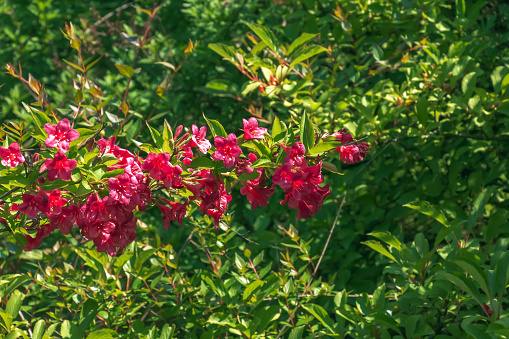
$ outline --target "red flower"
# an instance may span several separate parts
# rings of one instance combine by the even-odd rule
[[[45,191],[41,190],[39,192],[39,196],[42,200],[39,210],[43,213],[49,216],[54,215],[59,215],[62,211],[62,207],[65,206],[68,200],[65,198],[61,197],[61,193],[58,189],[54,189],[49,195]]]
[[[338,148],[340,153],[341,153],[340,160],[345,163],[353,164],[362,161],[370,151],[368,145],[365,143],[361,143],[357,145],[351,145],[341,146]]]
[[[157,203],[161,211],[164,215],[163,227],[169,231],[170,221],[178,222],[180,228],[182,221],[186,214],[187,205],[188,205],[187,199],[183,204],[178,202],[166,201],[170,206],[170,207]]]
[[[250,167],[253,163],[254,162],[258,160],[256,155],[252,153],[249,153],[248,158],[249,159],[242,159],[240,158],[236,159],[235,164],[235,171],[237,175],[239,175],[243,173],[247,173],[247,174],[251,173],[255,170],[254,169]]]
[[[68,119],[63,119],[55,126],[48,123],[44,126],[45,131],[48,133],[48,137],[45,141],[45,145],[50,148],[56,147],[64,152],[68,151],[70,146],[70,142],[75,140],[79,138],[80,134],[75,130],[70,127],[70,123]]]
[[[18,207],[18,211],[26,213],[27,216],[32,219],[36,217],[39,211],[44,212],[46,209],[44,205],[44,199],[40,196],[25,193],[22,197],[23,201]]]
[[[246,181],[245,185],[241,188],[240,193],[245,196],[252,205],[251,208],[254,209],[260,206],[266,207],[269,201],[268,198],[275,192],[274,188],[270,187],[264,187],[265,185],[259,181],[263,173],[261,173],[259,178],[252,180]]]
[[[25,237],[27,241],[27,245],[24,249],[24,251],[30,251],[37,247],[39,247],[41,244],[43,239],[44,231],[43,229],[38,229],[36,235],[33,239],[30,235],[26,234]]]
[[[193,147],[197,146],[200,151],[204,154],[208,153],[207,152],[211,147],[211,143],[206,139],[206,135],[207,127],[203,126],[202,126],[199,130],[197,126],[193,124],[192,126],[192,130],[193,134],[189,143],[189,146]]]
[[[343,129],[339,131],[332,134],[332,136],[339,140],[341,143],[345,144],[353,141],[353,137],[352,136],[346,129]]]
[[[180,188],[184,186],[182,184],[181,182],[182,180],[181,176],[182,172],[182,169],[179,165],[173,166],[169,164],[161,175],[160,178],[163,182],[166,187]]]
[[[239,157],[242,152],[240,148],[237,144],[237,137],[233,133],[228,135],[226,139],[219,136],[215,137],[214,142],[216,149],[216,151],[212,154],[211,158],[216,161],[222,160],[226,168],[231,168],[234,164],[235,158]]]
[[[123,173],[117,177],[108,179],[108,184],[110,191],[109,195],[113,201],[117,201],[122,204],[129,205],[131,201],[131,198],[135,198],[133,200],[139,201],[139,198],[136,193],[138,186],[138,182],[135,176],[131,175],[127,173]]]
[[[65,181],[69,181],[71,178],[71,170],[75,169],[77,165],[77,161],[73,159],[68,159],[63,151],[59,150],[55,155],[53,159],[46,159],[44,164],[48,170],[48,180],[53,181],[59,178]]]
[[[142,164],[141,169],[145,171],[149,171],[151,177],[155,180],[159,180],[160,177],[170,165],[169,166],[169,162],[171,158],[171,154],[165,152],[160,154],[150,153]]]
[[[244,131],[244,138],[245,140],[256,139],[264,139],[264,134],[268,133],[266,128],[258,127],[258,122],[256,118],[253,117],[248,120],[243,119]]]
[[[59,228],[62,233],[66,235],[69,234],[69,231],[73,226],[77,219],[79,212],[79,207],[73,203],[68,206],[63,207],[59,215],[49,215],[48,218],[50,222],[51,228],[53,230]]]
[[[4,147],[0,147],[0,157],[2,158],[1,163],[3,165],[7,167],[16,168],[21,162],[22,164],[25,160],[24,156],[20,154],[20,147],[18,143],[17,142],[13,142],[7,147],[9,148]]]

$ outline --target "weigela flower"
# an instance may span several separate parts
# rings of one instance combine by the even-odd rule
[[[237,158],[235,161],[235,171],[237,175],[244,173],[248,174],[253,172],[255,170],[251,167],[253,163],[254,162],[258,160],[256,155],[252,153],[249,153],[248,158],[248,159]]]
[[[25,234],[25,237],[27,241],[27,245],[24,249],[24,251],[30,251],[34,249],[35,248],[40,246],[42,242],[44,234],[44,230],[43,229],[39,229],[36,234],[34,238],[27,234]]]
[[[293,165],[301,165],[305,159],[304,157],[305,153],[305,147],[300,141],[296,141],[291,147],[283,146],[284,151],[287,155],[284,159],[285,164],[286,162],[290,163]]]
[[[345,128],[341,130],[332,134],[332,136],[339,140],[341,143],[345,144],[353,141],[353,138],[351,134]]]
[[[220,161],[222,160],[226,168],[230,168],[234,165],[235,159],[240,156],[242,152],[240,148],[237,144],[237,138],[234,133],[227,135],[227,138],[222,137],[218,136],[214,138],[214,143],[217,150],[212,154],[211,158],[216,161]]]
[[[18,166],[19,164],[24,162],[25,160],[24,156],[20,154],[20,147],[18,143],[17,142],[13,142],[7,147],[9,148],[4,147],[0,147],[0,157],[2,158],[1,163],[4,166],[14,168]]]
[[[267,128],[258,127],[258,122],[256,118],[252,117],[249,120],[243,119],[244,131],[244,138],[245,140],[256,139],[263,139],[265,134],[267,133]]]
[[[165,186],[166,187],[170,188],[171,187],[175,188],[179,188],[183,187],[182,182],[181,174],[183,173],[182,168],[178,165],[172,166],[174,165],[169,164],[164,170],[163,172],[160,176],[160,180],[162,180]]]
[[[180,227],[185,216],[188,203],[187,199],[184,203],[175,202],[169,201],[165,201],[169,206],[164,205],[157,203],[161,211],[164,215],[163,225],[166,230],[169,230],[170,221],[174,221],[178,223]]]
[[[184,147],[180,153],[178,154],[177,159],[181,161],[186,165],[188,166],[191,164],[193,156],[192,148],[190,147]]]
[[[24,203],[18,204],[18,211],[26,213],[27,216],[32,219],[36,217],[39,211],[45,212],[46,208],[44,203],[44,199],[39,195],[25,193],[22,197]]]
[[[203,126],[198,129],[197,125],[192,124],[192,132],[193,134],[189,143],[189,146],[194,147],[198,147],[201,153],[206,154],[207,152],[211,147],[211,143],[206,139],[206,135],[207,127]]]
[[[368,145],[365,143],[361,143],[357,145],[356,144],[341,146],[339,148],[340,156],[340,160],[345,163],[353,164],[362,161],[370,151]]]
[[[138,182],[135,176],[131,175],[127,173],[123,173],[116,177],[108,179],[108,184],[110,191],[109,195],[111,199],[125,205],[130,205],[131,199],[139,201],[137,194]]]
[[[61,213],[57,215],[49,215],[48,218],[50,222],[51,230],[59,228],[62,233],[66,235],[69,234],[70,229],[72,228],[78,217],[79,211],[79,207],[75,204],[69,204],[71,205],[62,207]]]
[[[42,200],[39,210],[43,213],[49,216],[54,215],[59,215],[62,211],[62,207],[65,206],[68,200],[65,198],[61,197],[61,193],[58,189],[54,189],[50,194],[42,190],[39,191],[39,196]]]
[[[71,171],[77,167],[77,161],[73,159],[68,159],[63,151],[59,150],[55,155],[53,159],[46,159],[44,163],[45,166],[48,170],[48,180],[53,181],[59,178],[65,181],[69,181],[71,178]]]
[[[170,166],[169,162],[171,158],[171,154],[165,152],[157,154],[153,153],[149,153],[147,157],[143,162],[141,166],[141,169],[149,172],[151,177],[155,180],[159,180],[162,173]]]
[[[75,130],[70,127],[70,123],[68,119],[63,119],[55,125],[45,124],[44,128],[49,137],[45,141],[46,147],[51,148],[57,147],[61,151],[65,152],[69,151],[70,143],[71,142],[79,138],[80,134]]]
[[[251,208],[254,209],[260,206],[267,206],[269,197],[275,192],[274,188],[270,187],[265,187],[263,172],[260,168],[260,177],[256,179],[246,181],[244,186],[241,188],[240,193],[245,196],[251,204]]]

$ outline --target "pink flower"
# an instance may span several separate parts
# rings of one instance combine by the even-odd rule
[[[244,138],[245,140],[256,139],[264,139],[264,134],[268,133],[266,128],[258,127],[258,122],[256,118],[253,117],[248,120],[243,119],[244,131]]]
[[[42,229],[38,229],[36,235],[33,239],[30,235],[26,234],[25,237],[27,241],[27,245],[24,249],[24,251],[30,251],[34,249],[35,248],[40,246],[42,242],[44,234],[44,230]]]
[[[270,187],[264,187],[265,185],[263,178],[263,173],[260,173],[260,177],[256,179],[252,180],[246,181],[245,185],[241,188],[240,193],[245,196],[252,205],[251,208],[254,209],[260,206],[267,207],[269,197],[275,192],[274,188]]]
[[[160,178],[163,182],[166,187],[180,188],[184,186],[182,184],[181,182],[182,180],[181,176],[182,172],[182,169],[179,165],[173,166],[169,164],[161,175]]]
[[[54,215],[59,215],[62,211],[62,207],[65,206],[68,200],[65,198],[61,197],[61,193],[58,189],[54,189],[50,194],[42,190],[39,191],[39,196],[42,200],[39,210],[43,213],[49,216]]]
[[[348,145],[339,147],[340,156],[340,160],[345,163],[353,164],[362,161],[370,151],[368,145],[365,143],[361,143],[357,145]]]
[[[39,211],[45,212],[45,206],[43,205],[44,201],[42,197],[31,194],[24,193],[22,197],[23,201],[24,202],[19,205],[18,206],[18,211],[26,213],[27,216],[32,219],[36,217]]]
[[[17,142],[13,142],[7,147],[9,148],[4,147],[0,147],[0,157],[2,158],[1,163],[3,165],[7,167],[16,168],[21,162],[22,164],[25,160],[24,156],[20,154],[20,147],[18,143]]]
[[[69,234],[69,231],[73,226],[77,219],[79,212],[79,207],[73,203],[68,206],[64,207],[63,206],[60,215],[49,215],[48,218],[50,222],[51,229],[59,228],[62,233],[66,235]]]
[[[164,215],[163,227],[169,231],[170,221],[174,221],[178,223],[180,227],[184,218],[186,214],[186,210],[188,203],[187,199],[183,204],[178,202],[166,201],[170,206],[170,207],[157,203],[161,211]]]
[[[247,174],[251,173],[255,170],[254,169],[250,167],[253,163],[254,162],[258,160],[256,155],[252,153],[248,153],[248,159],[242,159],[240,158],[236,159],[235,164],[235,170],[237,175],[239,175],[243,173],[247,173]]]
[[[68,159],[63,151],[59,150],[55,155],[53,159],[46,159],[44,164],[48,170],[48,180],[53,181],[59,178],[65,181],[69,181],[71,178],[71,171],[77,167],[77,161],[73,159]]]
[[[351,134],[345,128],[341,130],[332,134],[332,136],[339,140],[341,143],[345,144],[353,141],[353,138]]]
[[[197,146],[200,151],[204,154],[208,153],[207,152],[211,147],[211,143],[206,139],[206,135],[207,127],[203,126],[202,126],[199,130],[197,126],[193,124],[192,126],[192,130],[193,134],[189,143],[189,146],[193,147]]]
[[[138,182],[135,177],[127,173],[123,173],[117,177],[108,179],[108,184],[110,191],[109,195],[113,201],[117,201],[122,204],[129,205],[131,201],[131,198],[135,198],[132,200],[139,200],[136,193],[138,186]]]
[[[240,148],[237,144],[237,137],[233,133],[228,135],[226,139],[219,136],[215,137],[214,142],[216,149],[216,151],[212,154],[211,158],[216,161],[222,160],[226,168],[231,168],[234,164],[235,158],[239,157],[242,152]]]
[[[170,154],[165,152],[160,154],[150,153],[142,164],[141,169],[145,171],[149,171],[151,177],[155,180],[159,180],[159,178],[166,170],[169,166],[169,162],[171,158]]]
[[[56,126],[49,124],[50,123],[45,124],[44,128],[48,135],[48,137],[45,141],[45,145],[50,148],[56,147],[64,152],[69,152],[70,142],[75,140],[79,138],[80,134],[75,130],[70,127],[70,123],[68,119],[62,119]]]

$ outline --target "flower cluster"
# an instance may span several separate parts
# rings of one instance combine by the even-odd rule
[[[281,187],[285,193],[285,198],[280,204],[287,204],[290,208],[298,210],[297,219],[305,219],[316,214],[321,209],[325,196],[330,195],[329,185],[323,186],[319,186],[323,181],[323,177],[321,173],[322,162],[317,160],[315,166],[310,166],[304,156],[305,152],[305,146],[299,141],[290,147],[284,147],[284,150],[287,155],[284,159],[284,164],[280,167],[276,169],[273,178],[273,182]]]
[[[305,219],[316,214],[321,209],[325,197],[330,194],[329,185],[323,185],[322,164],[320,157],[310,157],[301,141],[290,144],[272,142],[266,128],[259,127],[256,118],[243,119],[243,135],[239,138],[233,133],[224,136],[214,136],[213,146],[207,138],[207,127],[192,125],[191,130],[181,136],[185,128],[177,126],[168,152],[154,151],[148,153],[145,159],[116,145],[116,138],[93,140],[79,148],[87,146],[90,153],[97,143],[97,158],[117,159],[108,163],[106,170],[111,174],[100,180],[90,182],[90,194],[78,196],[66,190],[55,189],[48,191],[44,189],[44,173],[50,182],[57,180],[69,181],[71,185],[79,183],[90,170],[82,169],[79,160],[68,158],[71,142],[78,139],[81,135],[71,127],[68,119],[63,119],[55,125],[47,124],[43,127],[48,135],[44,143],[48,149],[57,148],[43,162],[39,172],[41,176],[22,197],[22,203],[11,205],[10,211],[15,211],[33,220],[32,225],[36,226],[37,231],[34,237],[27,235],[26,251],[41,245],[42,239],[58,228],[65,235],[76,225],[83,238],[93,241],[98,251],[113,255],[120,252],[136,238],[136,211],[142,211],[148,206],[157,206],[161,212],[164,228],[168,230],[172,221],[180,226],[194,203],[202,215],[208,215],[217,227],[232,199],[227,188],[240,181],[240,191],[251,204],[252,209],[267,206],[278,185],[285,193],[282,203],[298,211],[297,220]],[[367,144],[356,142],[345,129],[331,135],[342,144],[336,149],[344,163],[355,163],[363,160],[369,151]],[[25,161],[18,143],[12,143],[8,148],[0,147],[3,166],[14,168]],[[204,167],[194,160],[201,156],[209,156],[215,163],[208,161]],[[254,151],[244,156],[242,146]]]

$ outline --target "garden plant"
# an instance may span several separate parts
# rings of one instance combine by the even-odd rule
[[[504,338],[509,336],[509,237],[509,156],[509,6],[500,0],[371,1],[367,0],[115,1],[76,2],[51,0],[5,1],[0,6],[5,25],[0,32],[5,73],[0,82],[0,244],[0,338],[318,338]]]

